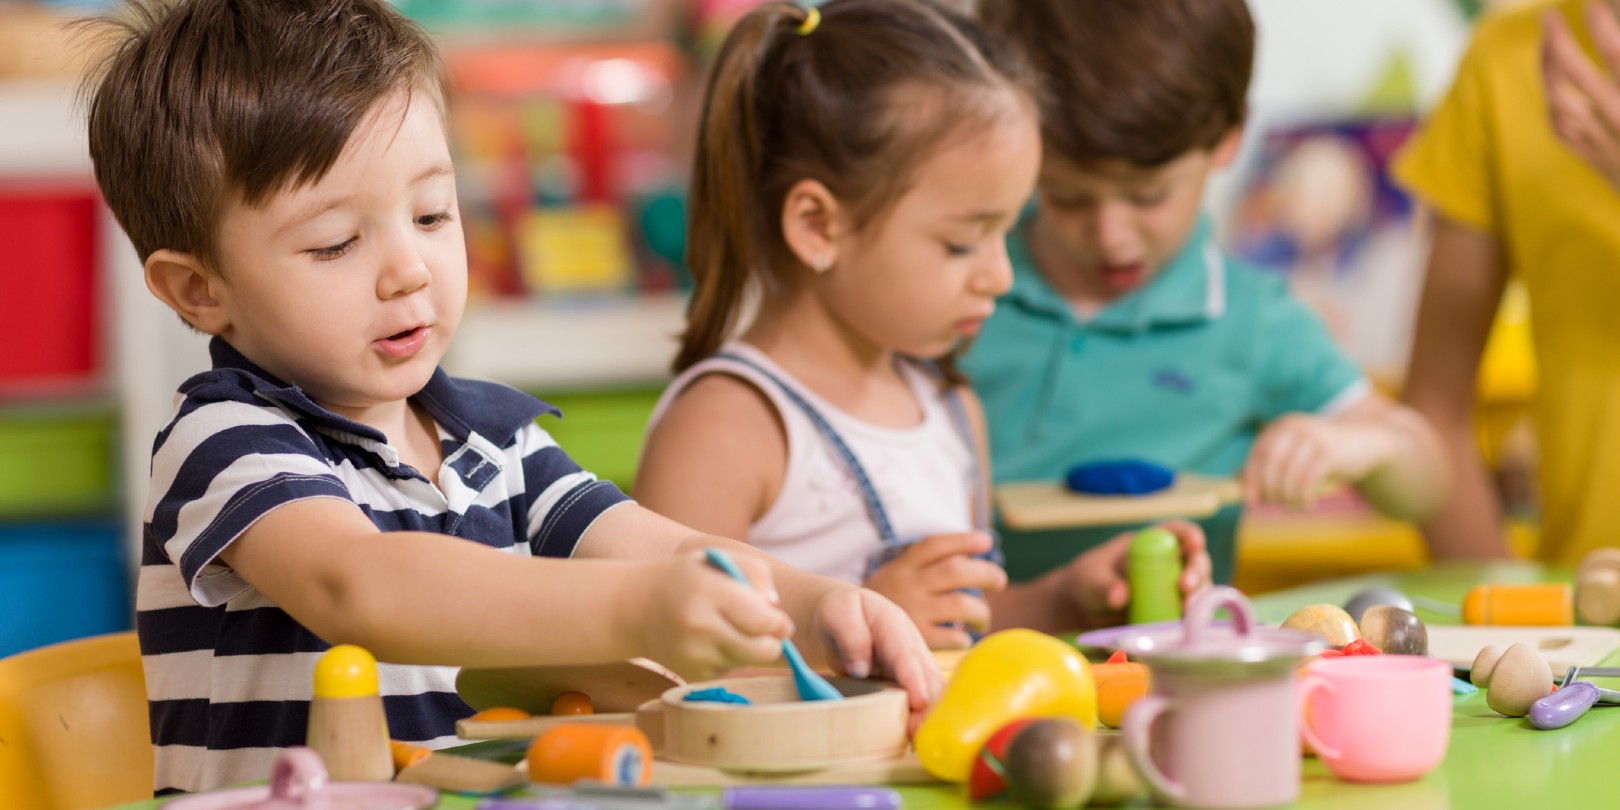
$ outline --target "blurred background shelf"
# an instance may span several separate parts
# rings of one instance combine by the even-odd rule
[[[670,293],[591,301],[573,300],[564,302],[492,301],[470,309],[445,360],[445,368],[455,375],[493,380],[544,395],[548,391],[594,388],[622,388],[660,384],[669,378],[668,366],[675,353],[676,339],[684,325],[685,296]]]

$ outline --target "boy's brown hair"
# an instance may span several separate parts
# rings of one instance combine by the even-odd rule
[[[1244,121],[1256,36],[1246,0],[981,0],[980,16],[987,28],[1020,47],[1043,76],[1042,128],[1045,147],[1081,167],[1121,160],[1140,167],[1159,167],[1194,149],[1213,147],[1223,135]]]
[[[991,103],[1007,90],[1028,104],[1030,71],[1014,49],[991,37],[971,18],[929,0],[831,0],[813,11],[784,1],[762,4],[743,17],[722,44],[707,87],[692,180],[688,259],[697,283],[674,367],[678,373],[716,352],[742,310],[745,288],[756,279],[770,292],[780,289],[780,269],[795,261],[781,233],[781,210],[788,190],[804,178],[820,181],[865,224],[878,217],[910,187],[914,170],[941,142],[994,122],[1003,111]],[[949,356],[940,363],[949,380],[957,379]]]
[[[442,108],[447,99],[447,77],[431,39],[381,0],[129,0],[123,8],[89,24],[113,31],[105,58],[85,82],[90,150],[99,187],[143,262],[161,248],[192,254],[217,273],[215,228],[227,202],[237,200],[256,207],[281,190],[318,181],[333,166],[353,132],[377,103],[401,90],[424,89]]]

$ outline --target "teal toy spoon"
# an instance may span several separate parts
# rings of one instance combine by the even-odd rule
[[[802,701],[825,700],[840,700],[844,697],[827,680],[810,668],[790,638],[783,640],[783,654],[791,670],[799,697]],[[705,550],[706,559],[708,563],[744,585],[750,584],[743,573],[723,551],[712,547]]]

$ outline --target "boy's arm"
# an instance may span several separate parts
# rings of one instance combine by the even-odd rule
[[[221,552],[221,559],[284,611],[329,643],[356,643],[391,662],[485,667],[603,662],[648,654],[684,675],[707,676],[744,663],[763,663],[775,658],[790,621],[753,591],[714,575],[697,555],[653,561],[560,560],[512,555],[455,537],[423,532],[380,532],[353,503],[333,498],[316,498],[289,503],[268,512]],[[611,508],[597,522],[633,506]]]
[[[1451,495],[1423,527],[1432,554],[1439,559],[1496,558],[1509,556],[1502,532],[1500,507],[1479,454],[1473,424],[1478,366],[1509,274],[1498,241],[1488,234],[1438,216],[1434,218],[1434,234],[1418,316],[1410,365],[1402,398],[1432,423],[1452,473]]]

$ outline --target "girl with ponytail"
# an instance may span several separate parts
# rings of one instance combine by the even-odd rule
[[[966,646],[975,632],[1014,624],[1058,631],[1091,622],[1118,582],[1124,544],[1110,543],[1033,583],[1008,588],[989,531],[985,431],[980,406],[954,367],[955,354],[976,332],[1012,279],[1004,241],[1032,190],[1041,158],[1033,83],[1018,56],[990,38],[969,18],[925,0],[832,0],[816,8],[769,2],[746,15],[724,41],[709,79],[693,172],[688,257],[696,283],[674,368],[677,375],[654,414],[634,493],[643,504],[703,531],[748,541],[800,568],[866,585],[901,604],[935,647]],[[1203,554],[1197,528],[1179,525],[1195,571]]]

